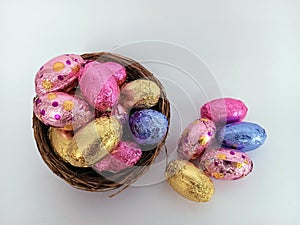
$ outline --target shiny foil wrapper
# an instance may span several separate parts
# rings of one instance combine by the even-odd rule
[[[156,105],[158,103],[161,93],[160,87],[154,82],[149,80],[142,79],[138,79],[130,82],[124,85],[121,90],[120,99],[119,103],[129,110],[129,111],[133,108],[149,108]]]
[[[129,121],[129,126],[132,133],[134,139],[138,144],[145,145],[155,145],[162,141],[164,138],[167,132],[168,128],[168,121],[165,115],[157,111],[150,109],[146,109],[138,111],[137,111],[130,116]]]
[[[112,151],[118,144],[122,135],[122,128],[118,120],[112,117],[104,116],[94,120],[83,127],[75,134],[71,142],[66,159],[71,165],[79,167],[88,167],[96,163],[102,159]]]
[[[82,94],[85,98],[93,107],[102,112],[109,111],[116,105],[119,99],[120,91],[118,84],[113,74],[109,68],[103,64],[95,61],[86,64],[84,68],[81,76],[79,79],[79,84]]]
[[[210,119],[211,120],[216,123],[229,123],[242,121],[245,117],[247,113],[248,109],[244,103],[240,100],[231,98],[220,98],[211,101],[202,106],[200,110],[201,116],[201,117]]]
[[[135,143],[133,142],[129,142],[121,141],[115,149],[109,154],[104,158],[91,167],[98,172],[107,171],[114,172],[118,172],[127,168],[131,168],[133,166],[138,162],[142,155],[142,151],[139,146]]]
[[[123,66],[115,62],[106,62],[102,64],[107,68],[107,69],[111,71],[111,72],[120,87],[126,80],[127,78],[126,68]]]
[[[40,96],[35,99],[34,104],[34,113],[38,119],[42,121],[46,125],[54,127],[63,128],[66,130],[74,130],[79,128],[89,122],[93,118],[93,114],[90,110],[89,105],[84,101],[77,98],[66,93],[60,92],[54,92],[52,93],[48,93]]]
[[[123,126],[128,124],[129,118],[129,113],[128,109],[127,109],[123,106],[121,104],[117,104],[116,106],[112,108],[112,110],[111,115],[119,120],[119,121]]]
[[[168,165],[166,169],[165,175],[167,179],[167,181],[174,190],[181,195],[186,198],[192,201],[199,202],[205,202],[209,201],[212,197],[214,193],[214,186],[210,178],[205,175],[202,170],[201,170],[188,161],[182,160],[172,160]]]
[[[200,156],[207,147],[209,147],[212,142],[214,138],[216,133],[216,129],[215,125],[211,120],[205,119],[198,119],[190,124],[183,132],[180,139],[179,138],[178,144],[177,151],[180,158],[188,160],[193,159],[194,159]]]
[[[50,143],[55,152],[63,161],[68,162],[67,160],[68,156],[69,146],[72,140],[74,133],[71,131],[67,131],[60,128],[58,128],[50,127],[48,131]]]
[[[250,151],[255,149],[261,146],[265,141],[267,136],[265,130],[259,125],[254,123],[248,122],[238,122],[236,123],[228,124],[223,128],[220,130],[217,137],[220,142],[222,142],[223,146],[240,150],[245,152],[246,151]]]
[[[246,153],[232,149],[219,148],[219,149],[210,150],[204,153],[200,161],[200,166],[206,174],[220,180],[234,180],[239,179],[248,175],[252,171],[253,167],[253,163],[249,156]]]
[[[38,96],[40,95],[51,92],[63,91],[67,92],[77,85],[77,78],[81,75],[82,69],[82,65],[85,61],[79,55],[69,54],[61,55],[54,58],[45,63],[39,70],[36,75],[35,80],[35,90]]]

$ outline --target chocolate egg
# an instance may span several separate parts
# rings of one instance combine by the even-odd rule
[[[246,176],[251,172],[253,168],[253,164],[249,156],[242,152],[230,149],[219,148],[221,149],[216,149],[205,152],[201,158],[200,162],[200,166],[206,174],[220,180],[234,180],[239,179]]]
[[[137,111],[130,116],[129,121],[130,130],[131,130],[134,140],[138,143],[142,145],[155,145],[162,141],[165,136],[167,132],[168,126],[168,121],[165,115],[157,111],[150,109],[145,109],[143,110]]]
[[[71,165],[79,167],[87,167],[92,165],[96,163],[102,159],[114,149],[118,144],[122,135],[122,128],[118,120],[112,117],[104,116],[98,118],[81,128],[74,136],[71,142],[66,159]]]
[[[38,119],[39,119],[46,125],[60,128],[64,128],[66,130],[70,130],[77,129],[82,126],[88,122],[92,119],[94,115],[90,110],[89,105],[84,101],[70,95],[66,93],[60,92],[54,92],[52,93],[48,93],[40,96],[35,99],[34,104],[34,112]]]
[[[100,172],[105,171],[118,172],[127,168],[129,168],[135,165],[141,157],[142,155],[142,151],[139,146],[135,143],[133,142],[129,142],[121,141],[115,149],[104,158],[98,162],[94,165],[92,167],[95,171]]]
[[[216,123],[229,123],[242,121],[245,117],[247,113],[248,109],[244,103],[240,100],[231,98],[220,98],[211,101],[207,103],[201,107],[201,117],[210,119],[211,120]]]
[[[60,128],[58,128],[50,127],[48,131],[49,133],[49,139],[52,147],[57,155],[61,157],[66,163],[67,161],[67,156],[69,148],[69,146],[72,140],[74,133],[71,131],[67,131]]]
[[[119,103],[129,110],[134,107],[135,108],[149,108],[157,104],[159,100],[161,93],[161,91],[159,87],[155,82],[148,80],[143,79],[140,79],[129,82],[122,87],[120,97],[120,101]]]
[[[82,65],[84,62],[80,55],[68,54],[64,55],[61,55],[54,58],[45,63],[40,69],[37,73],[35,79],[35,90],[38,96],[46,93],[58,91],[67,91],[71,89],[77,85],[77,78],[81,75],[82,69]]]
[[[112,107],[118,102],[120,93],[119,87],[115,78],[110,70],[103,64],[96,61],[93,61],[86,64],[84,68],[81,76],[79,79],[79,84],[82,94],[85,98],[93,107],[102,112],[107,111],[111,111]]]
[[[192,201],[199,202],[205,202],[209,201],[212,197],[214,193],[214,186],[210,178],[205,175],[202,171],[191,163],[187,161],[183,160],[172,160],[168,165],[166,169],[165,175],[167,179],[167,181],[174,190],[181,195],[186,198]]]
[[[104,63],[103,63],[107,69],[111,71],[111,72],[120,87],[126,80],[127,76],[125,67],[115,62],[106,62]]]
[[[214,124],[211,120],[205,119],[198,119],[190,124],[183,132],[180,139],[179,138],[178,144],[177,151],[180,158],[188,160],[193,159],[194,159],[200,156],[203,151],[211,144],[215,136],[216,132],[216,128]]]
[[[248,122],[238,122],[236,123],[228,124],[220,130],[217,136],[218,139],[225,147],[237,149],[243,151],[248,151],[253,150],[261,146],[265,141],[267,136],[265,131],[262,127],[257,124]]]
[[[123,106],[119,104],[118,104],[112,108],[112,110],[111,115],[118,119],[122,125],[124,125],[128,123],[129,118],[129,114],[128,109],[127,109]]]

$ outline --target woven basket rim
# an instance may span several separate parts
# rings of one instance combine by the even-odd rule
[[[98,192],[113,190],[121,188],[117,193],[125,189],[134,182],[147,171],[161,150],[165,142],[168,132],[162,141],[155,147],[149,151],[143,152],[142,158],[139,160],[138,165],[115,174],[112,173],[105,177],[102,176],[90,168],[81,168],[72,166],[64,161],[58,156],[56,154],[52,148],[48,138],[48,132],[49,126],[44,125],[33,113],[33,124],[34,136],[38,150],[43,160],[52,172],[68,183],[74,188],[87,191]],[[81,55],[83,59],[104,62],[111,61],[116,62],[126,67],[127,74],[128,78],[126,82],[137,79],[148,79],[154,81],[161,89],[161,97],[157,105],[153,108],[161,112],[167,117],[169,123],[170,125],[170,105],[163,87],[159,80],[149,71],[139,63],[134,60],[118,54],[107,52],[98,52],[94,53],[87,53]]]

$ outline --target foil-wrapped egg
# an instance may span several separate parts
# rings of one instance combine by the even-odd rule
[[[168,165],[166,169],[165,175],[167,179],[167,181],[174,190],[181,195],[186,198],[192,201],[199,202],[205,202],[209,201],[212,197],[214,193],[214,186],[210,178],[205,175],[202,170],[198,168],[193,164],[187,161],[183,160],[172,160]]]
[[[134,142],[132,142],[120,141],[117,147],[110,153],[104,158],[92,166],[92,167],[95,171],[100,172],[105,171],[118,172],[127,168],[131,168],[132,167],[138,162],[142,155],[142,151],[138,145]]]
[[[140,79],[138,79],[125,84],[122,88],[121,90],[120,99],[119,103],[129,110],[132,108],[149,108],[157,104],[159,100],[161,93],[160,87],[154,82],[150,80]]]
[[[231,98],[220,98],[211,101],[205,104],[201,107],[201,117],[210,119],[211,120],[216,123],[229,123],[242,121],[245,117],[247,113],[248,109],[244,103],[240,100]]]
[[[129,116],[129,114],[128,109],[127,109],[123,106],[120,104],[118,104],[112,108],[111,115],[118,119],[123,126],[127,124],[128,124]]]
[[[229,149],[219,148],[220,149],[215,149],[205,152],[202,156],[200,160],[200,166],[206,174],[220,180],[234,180],[239,179],[248,175],[252,171],[253,167],[253,163],[249,156],[244,153],[240,151],[237,151],[233,149]]]
[[[90,110],[89,105],[84,101],[77,98],[66,93],[60,92],[54,92],[41,95],[35,99],[34,104],[34,112],[37,118],[40,120],[46,125],[54,127],[63,128],[66,130],[70,130],[77,129],[87,123],[93,118],[93,114]]]
[[[39,70],[36,75],[35,80],[35,90],[38,96],[46,93],[58,91],[63,91],[67,92],[77,85],[77,78],[81,75],[82,69],[82,65],[84,61],[80,55],[68,54],[64,55],[61,55],[54,58],[45,63]]]
[[[60,128],[58,128],[50,127],[48,131],[50,143],[55,152],[63,161],[68,162],[67,160],[67,156],[70,144],[74,135],[75,134],[71,131],[67,131]]]
[[[179,138],[178,144],[177,151],[180,158],[188,160],[193,159],[194,159],[200,156],[205,149],[211,144],[215,136],[216,132],[216,128],[213,122],[210,120],[202,118],[203,119],[198,119],[190,124],[188,126],[183,132],[180,139]]]
[[[85,98],[92,106],[98,110],[103,112],[107,111],[111,111],[112,107],[117,104],[119,99],[120,91],[118,84],[113,74],[108,68],[105,64],[100,63],[96,61],[93,61],[88,63],[84,66],[82,74],[79,80],[79,84],[82,94]]]
[[[157,111],[150,109],[145,109],[143,110],[137,111],[132,114],[129,119],[129,126],[132,133],[134,139],[138,144],[145,145],[155,145],[162,141],[166,134],[168,129],[168,121],[165,115]]]
[[[221,129],[218,133],[217,138],[223,145],[225,147],[237,149],[245,152],[246,151],[250,151],[255,149],[261,146],[265,141],[267,136],[264,128],[257,124],[249,122],[237,122],[235,123],[227,124],[226,126]]]
[[[71,142],[66,156],[66,160],[72,165],[78,167],[88,167],[96,163],[102,159],[112,151],[118,144],[122,135],[122,128],[118,120],[113,117],[106,116],[102,116],[94,120],[83,127],[77,132],[75,134]]]
[[[127,77],[126,68],[123,66],[115,62],[107,62],[103,63],[107,69],[111,71],[111,72],[120,87],[124,82],[125,82]]]

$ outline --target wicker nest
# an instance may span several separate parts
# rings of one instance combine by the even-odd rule
[[[123,190],[135,181],[146,172],[160,151],[165,141],[165,139],[152,149],[147,151],[143,151],[142,157],[134,167],[126,169],[117,173],[111,173],[109,172],[105,173],[105,177],[96,172],[91,168],[83,168],[75,167],[65,162],[58,156],[56,154],[52,148],[48,136],[48,132],[49,126],[46,126],[33,115],[33,125],[34,135],[38,149],[44,161],[51,170],[57,175],[74,187],[81,190],[96,192],[100,192],[112,190],[123,187],[119,190]],[[170,116],[170,106],[165,93],[164,89],[158,79],[154,77],[152,73],[134,60],[115,54],[104,52],[94,53],[80,55],[86,60],[95,60],[101,62],[114,61],[126,67],[127,75],[127,82],[138,79],[148,79],[157,83],[161,89],[161,97],[157,105],[152,108],[166,115],[169,122]]]

